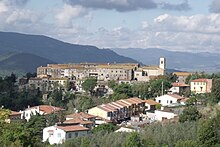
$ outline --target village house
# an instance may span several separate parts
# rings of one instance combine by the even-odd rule
[[[204,79],[200,78],[202,79],[196,79],[191,81],[190,84],[191,92],[196,93],[196,94],[199,93],[209,93],[211,92],[212,84],[212,79]]]
[[[186,102],[184,101],[188,98],[185,98],[176,94],[165,94],[167,95],[163,95],[159,97],[155,98],[156,102],[160,103],[162,106],[170,106],[178,104],[176,105],[181,105],[185,104],[180,102]]]
[[[177,82],[179,83],[172,83],[172,87],[169,89],[169,93],[172,94],[179,94],[180,95],[187,91],[190,91],[190,85],[183,83]]]
[[[152,111],[156,110],[156,105],[161,104],[159,103],[154,101],[154,100],[149,99],[147,100],[143,100],[145,104],[145,111]]]
[[[172,110],[168,109],[163,109],[163,108],[160,110],[155,110],[155,111],[154,113],[148,112],[147,112],[146,116],[147,114],[148,119],[152,121],[152,122],[157,121],[163,121],[169,119],[167,120],[173,119],[178,116],[178,115],[173,112]]]
[[[95,115],[93,116],[98,116],[102,118],[116,122],[119,121],[126,119],[133,115],[138,115],[138,114],[143,112],[144,110],[144,104],[145,104],[141,99],[137,98],[131,98],[127,99],[122,99],[115,102],[113,102],[105,104],[99,105],[88,110],[88,114]]]
[[[79,125],[75,125],[59,126],[56,125],[54,126],[47,127],[43,129],[43,142],[44,142],[48,141],[51,145],[56,144],[61,144],[66,141],[66,140],[75,138],[77,137],[86,136],[90,134],[90,132],[88,128]]]
[[[20,113],[22,113],[21,117],[27,120],[28,122],[31,117],[32,116],[37,114],[44,115],[45,115],[58,112],[61,111],[65,110],[59,107],[57,107],[46,105],[40,105],[38,106],[30,107],[24,110],[25,111],[20,111]]]
[[[185,83],[186,82],[186,78],[194,73],[188,72],[173,72],[173,75],[176,75],[178,79],[177,80],[176,82],[181,83]]]

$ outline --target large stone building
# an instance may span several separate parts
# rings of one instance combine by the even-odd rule
[[[134,73],[134,79],[138,81],[148,81],[153,78],[160,75],[164,75],[165,73],[166,66],[166,62],[165,58],[160,58],[160,61],[159,66],[143,66],[138,68]]]
[[[137,63],[101,63],[102,64],[96,63],[91,63],[69,64],[49,64],[45,67],[38,67],[37,70],[37,77],[41,78],[43,77],[62,78],[68,78],[72,80],[83,80],[89,77],[96,77],[98,81],[107,81],[111,80],[122,81],[129,81],[133,80],[142,81],[150,81],[148,80],[159,75],[164,75],[166,66],[166,62],[165,58],[160,58],[160,61],[159,66],[142,66],[142,67]]]

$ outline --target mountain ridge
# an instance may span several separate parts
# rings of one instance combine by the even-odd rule
[[[112,50],[121,55],[129,57],[148,65],[158,63],[158,59],[161,57],[165,57],[167,60],[167,68],[180,70],[187,71],[202,71],[211,72],[220,71],[219,69],[220,65],[220,54],[218,53],[201,52],[197,53],[186,52],[170,51],[164,49],[156,48],[149,48],[145,49],[135,48],[122,48],[124,49],[118,48],[113,48]]]

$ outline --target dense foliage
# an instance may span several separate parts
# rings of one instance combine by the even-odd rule
[[[42,103],[41,100],[42,96],[41,92],[37,89],[29,89],[25,91],[19,91],[18,87],[16,84],[17,77],[13,74],[9,75],[11,76],[7,76],[4,78],[0,77],[0,106],[2,106],[8,109],[13,110],[17,110],[17,111],[21,110],[25,108],[29,105],[33,106],[34,105],[38,105]]]

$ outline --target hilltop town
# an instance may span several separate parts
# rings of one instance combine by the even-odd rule
[[[218,88],[219,82],[219,74],[215,74],[209,75],[205,73],[181,72],[166,73],[166,58],[160,58],[158,64],[153,66],[147,65],[141,65],[137,63],[97,63],[49,64],[44,67],[41,66],[36,69],[37,75],[29,74],[17,80],[15,74],[2,79],[2,87],[1,94],[5,93],[5,97],[10,96],[18,97],[16,101],[12,99],[1,101],[1,106],[2,124],[12,126],[16,124],[16,126],[25,125],[27,133],[32,133],[38,136],[37,140],[33,140],[29,135],[31,142],[14,138],[25,146],[38,140],[44,142],[43,144],[65,144],[72,140],[82,137],[96,136],[98,132],[102,131],[113,132],[131,132],[144,133],[146,128],[161,124],[168,126],[172,124],[179,125],[186,123],[196,122],[201,119],[209,117],[206,111],[209,111],[213,117],[217,117],[215,113],[218,113],[219,106],[217,104],[219,100],[218,93],[220,92]],[[16,90],[16,95],[10,94],[11,90]],[[40,128],[28,125],[36,125],[41,124]],[[8,88],[4,87],[3,83],[8,83]],[[212,111],[209,105],[217,108]],[[35,134],[31,128],[40,132]],[[5,129],[2,133],[9,130]]]

